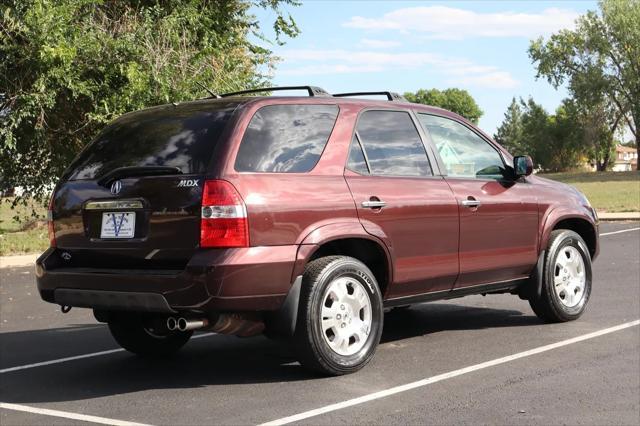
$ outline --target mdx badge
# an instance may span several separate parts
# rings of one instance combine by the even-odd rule
[[[113,182],[111,186],[110,191],[113,195],[115,195],[119,194],[122,188],[122,182],[118,180],[117,180]]]
[[[199,180],[195,179],[184,179],[180,180],[177,186],[180,187],[197,187],[199,184]]]

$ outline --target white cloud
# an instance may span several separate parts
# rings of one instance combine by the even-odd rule
[[[427,52],[400,52],[396,53],[375,51],[337,49],[330,50],[316,49],[289,49],[277,53],[282,58],[285,64],[301,62],[305,63],[312,62],[337,62],[341,64],[348,64],[377,71],[399,68],[418,68],[428,65],[443,67],[455,67],[463,72],[468,66],[472,72],[475,65],[468,60],[444,57],[440,55]]]
[[[397,47],[401,45],[401,43],[397,41],[387,40],[381,40],[365,38],[361,40],[359,44],[361,47],[375,49],[386,49],[394,47]]]
[[[291,49],[278,52],[285,66],[280,68],[278,73],[284,75],[306,75],[380,72],[407,69],[420,69],[426,67],[433,71],[452,77],[447,83],[468,86],[491,88],[513,88],[519,84],[509,73],[494,66],[480,65],[463,58],[453,58],[427,52],[404,52],[392,53],[388,52],[352,50]]]
[[[570,28],[578,16],[577,12],[571,10],[555,8],[548,8],[539,13],[520,13],[510,12],[488,13],[480,13],[468,10],[443,6],[420,6],[422,7],[403,8],[385,14],[378,18],[367,18],[356,15],[342,25],[347,27],[371,30],[395,30],[403,32],[419,32],[429,34],[432,38],[441,39],[460,39],[468,37],[523,37],[530,38],[549,34],[563,28]]]
[[[359,73],[380,72],[385,70],[382,66],[368,65],[361,66],[357,65],[331,64],[320,64],[318,65],[311,65],[292,68],[278,71],[279,74],[286,75],[309,75],[332,74]]]
[[[487,88],[506,89],[517,87],[520,83],[512,77],[509,72],[501,71],[495,71],[477,75],[469,75],[447,80],[448,84],[459,86],[474,86]]]

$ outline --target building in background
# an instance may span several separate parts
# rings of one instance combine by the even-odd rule
[[[621,145],[617,145],[615,149],[616,152],[615,157],[615,161],[612,170],[615,171],[631,171],[636,169],[637,159],[637,152],[636,148],[629,147]]]

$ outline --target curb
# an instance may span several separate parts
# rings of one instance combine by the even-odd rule
[[[40,256],[40,252],[35,254],[31,254],[11,256],[0,256],[0,268],[24,267],[29,266],[34,266],[36,259]]]
[[[640,220],[640,212],[632,212],[616,213],[598,212],[598,219],[605,221],[636,221]]]

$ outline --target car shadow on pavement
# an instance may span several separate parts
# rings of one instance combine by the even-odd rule
[[[262,337],[250,338],[239,338],[232,336],[214,335],[191,341],[182,351],[170,358],[162,359],[142,359],[124,352],[5,373],[0,376],[0,399],[4,402],[25,403],[55,402],[81,400],[158,389],[184,389],[232,384],[254,384],[311,380],[317,380],[318,376],[302,368],[296,361],[291,346]],[[533,316],[527,316],[518,311],[432,303],[389,313],[385,317],[385,328],[381,343],[390,342],[447,330],[454,330],[539,325],[540,321]],[[81,327],[73,333],[66,332],[67,328],[0,333],[2,368],[110,349],[116,347],[103,325]],[[35,347],[41,352],[48,347],[53,349],[50,357],[20,362],[16,354],[28,354]]]
[[[479,329],[513,327],[536,325],[541,325],[542,321],[532,314],[526,315],[517,310],[513,310],[466,306],[447,303],[427,303],[414,306],[408,309],[395,309],[385,315],[384,331],[382,336],[381,343],[389,342],[449,330],[475,330]]]

